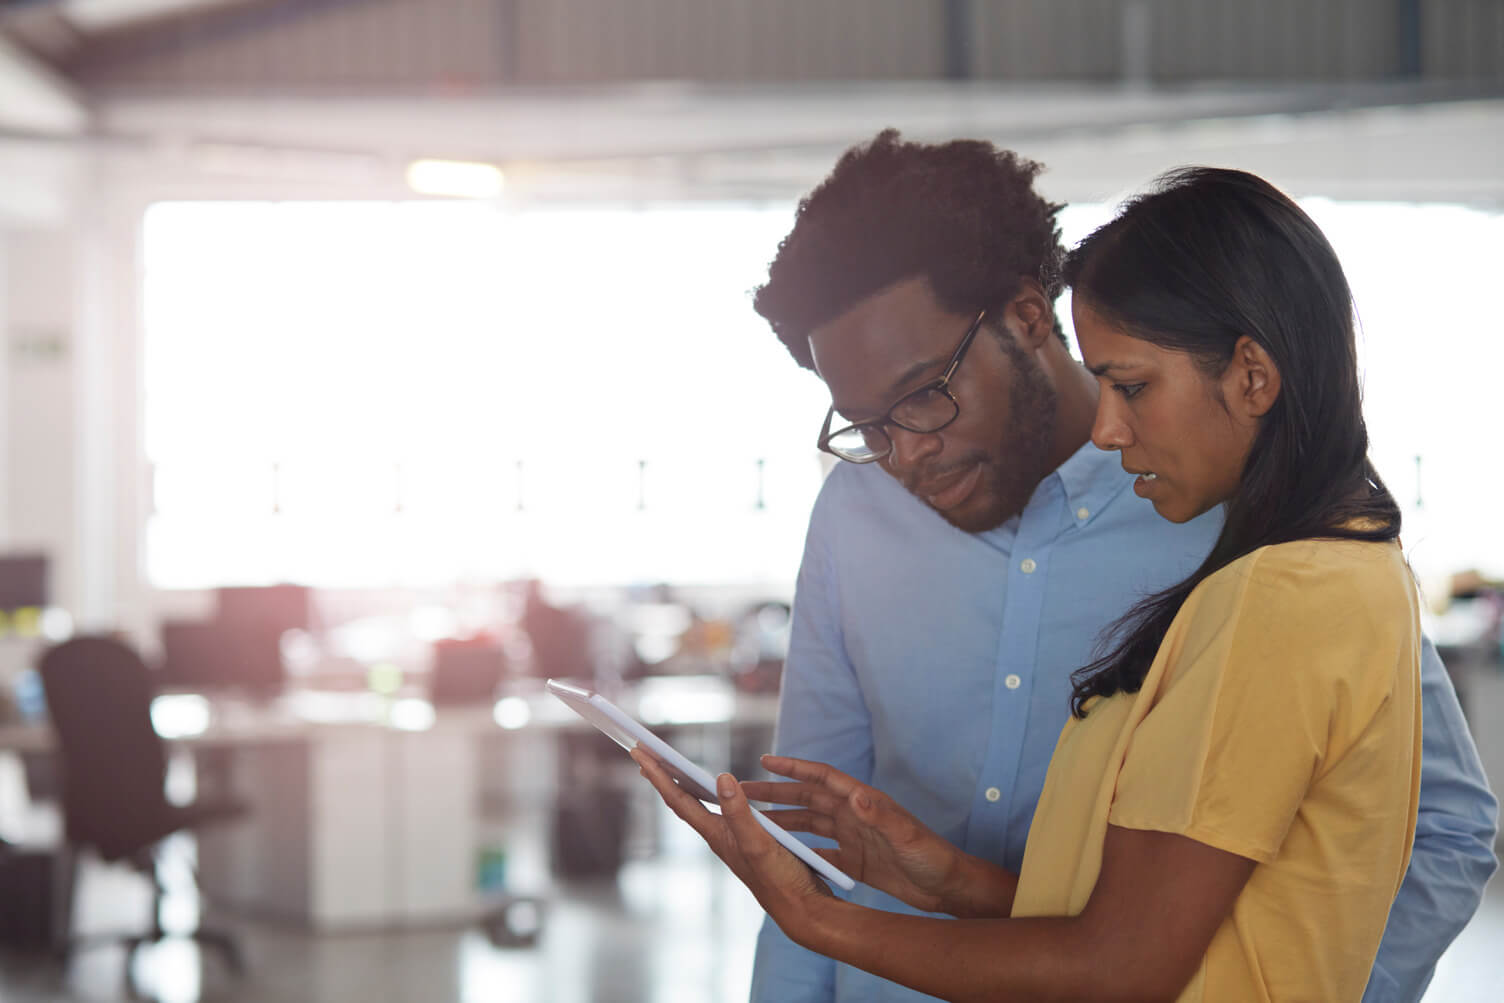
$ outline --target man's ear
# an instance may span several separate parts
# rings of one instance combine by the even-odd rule
[[[1028,349],[1037,349],[1054,334],[1055,320],[1052,303],[1037,280],[1027,277],[1021,277],[1019,290],[1008,304],[1007,310],[1019,323],[1018,333],[1019,339]]]
[[[1239,338],[1234,348],[1232,357],[1223,375],[1222,384],[1225,402],[1234,412],[1249,418],[1260,418],[1269,411],[1277,400],[1281,389],[1281,376],[1277,365],[1263,346],[1251,337],[1246,335]]]

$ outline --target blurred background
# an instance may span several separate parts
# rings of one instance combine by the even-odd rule
[[[802,530],[826,469],[813,445],[828,399],[816,377],[797,368],[749,306],[797,202],[847,147],[893,125],[915,140],[983,137],[1045,163],[1039,190],[1063,202],[1066,240],[1076,240],[1161,169],[1206,162],[1255,170],[1303,201],[1342,255],[1359,302],[1368,417],[1377,466],[1405,507],[1405,544],[1491,777],[1504,780],[1504,530],[1491,511],[1504,490],[1494,393],[1504,325],[1495,306],[1504,240],[1504,3],[1493,0],[137,0],[13,0],[0,4],[0,845],[0,996],[7,1000],[743,1000],[758,907],[657,803],[623,755],[540,692],[548,675],[591,680],[709,766],[750,772],[769,743]],[[1504,998],[1502,892],[1444,958],[1428,1000]],[[106,782],[88,802],[55,769],[60,746],[77,768],[104,740],[132,783]],[[59,691],[69,659],[114,664],[109,701]]]

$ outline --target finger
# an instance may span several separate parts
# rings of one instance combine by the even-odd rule
[[[753,816],[750,805],[734,777],[727,772],[717,777],[717,793],[721,810],[721,819],[727,826],[736,845],[742,854],[750,861],[756,862],[766,858],[776,845],[771,835],[761,828]]]
[[[744,781],[741,785],[744,792],[750,800],[789,805],[804,805],[814,789],[802,783],[787,781]]]
[[[845,797],[836,795],[813,785],[791,782],[748,781],[741,784],[743,791],[750,800],[777,804],[803,806],[824,814],[834,815],[845,806]]]
[[[761,757],[761,764],[772,773],[819,786],[829,790],[838,796],[846,796],[858,781],[828,764],[818,762],[768,754]]]
[[[766,810],[765,815],[783,828],[790,831],[811,833],[836,839],[837,832],[835,822],[830,816],[796,809]]]
[[[652,754],[640,748],[635,748],[628,753],[638,765],[642,774],[654,787],[668,805],[672,808],[684,793],[683,791]]]
[[[717,779],[717,792],[721,808],[721,820],[727,827],[732,845],[731,854],[740,858],[747,872],[737,872],[767,909],[771,889],[782,889],[783,894],[831,894],[830,890],[809,866],[780,844],[758,822],[740,786],[731,774],[723,773]]]
[[[646,777],[671,810],[714,846],[713,836],[717,833],[717,817],[707,810],[699,800],[679,786],[652,755],[641,749],[635,749],[631,751],[632,758],[639,764],[641,774]]]

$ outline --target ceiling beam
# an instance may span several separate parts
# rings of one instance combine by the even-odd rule
[[[78,135],[85,130],[89,122],[88,109],[66,81],[30,54],[0,35],[0,130],[47,135]]]

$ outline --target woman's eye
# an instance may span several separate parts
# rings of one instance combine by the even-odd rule
[[[1121,383],[1113,384],[1113,389],[1120,394],[1126,399],[1131,399],[1138,395],[1145,385],[1141,381],[1140,383],[1124,384]]]

